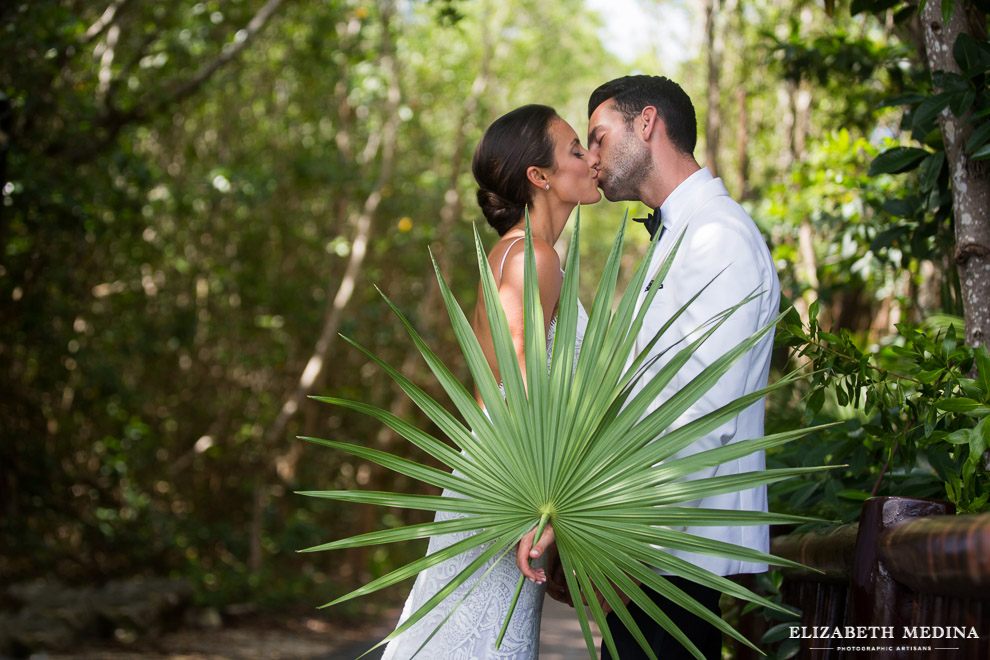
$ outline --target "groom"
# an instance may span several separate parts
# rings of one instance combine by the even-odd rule
[[[734,313],[699,349],[658,398],[648,414],[729,349],[771,321],[779,311],[779,282],[767,245],[751,218],[728,194],[721,180],[699,165],[693,155],[698,135],[693,103],[679,85],[663,77],[640,75],[620,78],[599,86],[590,96],[588,150],[599,159],[599,186],[609,201],[639,200],[655,211],[643,221],[651,235],[662,232],[648,273],[655,273],[682,231],[684,238],[667,275],[649,307],[634,352],[642,350],[663,325],[703,287],[714,280],[665,333],[652,352],[661,355],[641,382],[656,374],[677,352],[664,350],[685,337],[692,337],[707,321],[759,289],[763,294]],[[677,421],[672,428],[681,426],[767,384],[773,337],[770,332]],[[682,456],[763,435],[764,401],[760,400],[682,452]],[[652,590],[645,590],[710,660],[720,658],[721,634],[716,628],[676,606]],[[767,526],[686,528],[687,532],[766,552],[769,546]],[[666,659],[692,656],[636,605],[629,607],[657,656]],[[706,508],[767,511],[766,491],[765,487],[696,500],[695,505]],[[670,552],[719,575],[764,572],[768,566],[677,551]],[[762,451],[700,472],[694,478],[736,474],[765,469]],[[621,660],[647,657],[613,612],[607,620]],[[719,616],[718,591],[672,576],[668,579]],[[612,659],[603,644],[602,660]],[[640,293],[640,306],[647,293]]]
[[[712,282],[671,325],[650,354],[660,356],[640,383],[650,380],[677,352],[665,350],[685,338],[692,339],[710,319],[759,290],[762,294],[736,311],[704,342],[647,411],[651,412],[732,347],[770,322],[778,312],[780,294],[778,279],[768,248],[751,218],[728,194],[721,180],[699,165],[693,155],[697,137],[696,113],[688,96],[677,84],[663,77],[641,75],[618,78],[595,89],[589,101],[588,150],[599,163],[599,186],[609,201],[639,200],[655,211],[642,221],[651,235],[661,232],[649,272],[655,273],[682,232],[684,237],[669,271],[649,307],[633,353],[641,351],[672,316],[708,283]],[[773,338],[770,332],[670,427],[677,428],[767,384]],[[762,399],[681,452],[682,456],[763,435],[764,403]],[[716,628],[644,586],[646,592],[709,660],[720,658],[721,634]],[[769,546],[767,526],[738,527],[687,527],[686,532],[766,552]],[[629,604],[630,611],[658,657],[668,660],[693,657],[636,604]],[[703,508],[767,511],[766,487],[759,488],[709,497],[690,503]],[[764,572],[766,565],[669,550],[673,554],[718,575]],[[638,660],[647,657],[613,612],[606,618],[620,656],[614,659],[603,643],[601,660]],[[698,472],[692,479],[764,470],[763,451]],[[720,617],[719,591],[670,575],[668,580]],[[526,544],[520,544],[519,566],[526,573]],[[541,555],[548,543],[541,540],[531,556]],[[639,306],[643,304],[648,288],[640,293]]]

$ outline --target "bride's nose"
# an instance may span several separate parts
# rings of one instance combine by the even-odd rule
[[[589,167],[597,171],[598,167],[600,163],[600,158],[595,154],[590,151],[587,152],[588,160],[587,160]]]

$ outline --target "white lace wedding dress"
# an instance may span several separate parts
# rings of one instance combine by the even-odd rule
[[[516,564],[514,550],[510,550],[464,601],[416,657],[425,660],[537,660],[539,649],[540,626],[545,585],[538,585],[526,580],[499,650],[494,650],[495,643],[511,603],[520,574]],[[382,660],[408,660],[464,596],[496,561],[498,557],[488,562],[421,620],[387,645]],[[465,552],[420,573],[406,602],[399,620],[400,625],[489,546],[485,545]],[[430,539],[427,554],[432,554],[470,536],[473,531],[435,536]],[[579,301],[576,349],[578,352],[588,323],[587,313]],[[555,317],[549,327],[547,343],[549,364],[556,325]],[[434,520],[441,521],[465,516],[457,513],[437,512]],[[444,489],[443,497],[457,497],[461,496]],[[541,557],[533,565],[543,566]]]

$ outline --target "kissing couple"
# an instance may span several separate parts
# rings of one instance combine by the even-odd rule
[[[525,215],[528,209],[550,363],[563,275],[555,245],[576,205],[597,203],[603,195],[611,201],[638,201],[655,210],[641,223],[659,241],[647,273],[656,273],[678,237],[683,237],[661,288],[651,300],[633,352],[643,351],[661,328],[671,323],[651,351],[652,362],[638,390],[676,353],[667,349],[695,333],[712,318],[759,289],[763,292],[726,319],[702,345],[661,393],[648,414],[736,344],[775,319],[779,306],[779,284],[769,249],[752,219],[728,194],[721,180],[699,165],[693,155],[698,135],[694,106],[680,86],[663,76],[626,76],[601,85],[589,96],[587,148],[574,130],[548,106],[526,105],[501,116],[487,129],[474,155],[473,172],[478,184],[477,200],[487,221],[500,237],[487,256],[525,379],[524,320]],[[533,546],[535,530],[520,541],[515,562],[510,555],[483,569],[447,597],[433,611],[389,643],[382,660],[407,660],[426,642],[417,657],[437,660],[464,659],[534,660],[538,657],[542,605],[549,581],[551,595],[561,599],[559,570],[545,562],[552,555],[553,530],[549,526]],[[773,337],[769,332],[670,428],[677,428],[767,385]],[[763,435],[764,402],[762,398],[678,454],[692,454]],[[483,552],[478,547],[420,572],[400,618],[400,625]],[[644,586],[647,593],[708,659],[721,657],[721,633],[717,628]],[[769,546],[767,525],[730,527],[686,527],[685,532],[764,552]],[[693,656],[638,606],[630,603],[629,610],[656,656],[666,660]],[[766,486],[706,497],[690,504],[701,508],[767,512]],[[720,576],[764,572],[768,565],[671,549],[671,553]],[[606,620],[620,656],[615,659],[603,644],[602,659],[629,660],[648,657],[614,612]],[[473,328],[497,381],[501,381],[480,286]],[[761,451],[701,471],[691,478],[733,475],[765,469]],[[719,591],[676,576],[663,577],[719,617]],[[521,570],[527,579],[499,650],[494,645],[511,603]],[[465,538],[470,532],[433,536],[427,553],[432,554]],[[575,350],[579,352],[588,317],[580,307]],[[437,522],[465,515],[439,511]],[[640,307],[652,282],[640,294]]]

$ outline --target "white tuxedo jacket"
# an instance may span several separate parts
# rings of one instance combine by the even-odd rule
[[[669,318],[714,277],[714,281],[665,333],[651,352],[656,355],[677,342],[675,347],[653,365],[640,384],[649,379],[715,315],[740,302],[759,288],[764,293],[735,312],[713,335],[706,340],[648,410],[647,415],[714,360],[772,320],[779,310],[780,284],[767,245],[752,219],[728,194],[721,180],[703,168],[679,185],[661,206],[664,230],[647,274],[650,280],[683,230],[685,235],[669,271],[648,310],[634,350],[640,352]],[[772,331],[730,369],[714,386],[673,424],[673,429],[714,410],[744,394],[758,390],[767,384],[773,337]],[[733,419],[677,454],[686,455],[740,440],[764,436],[764,399],[758,400]],[[768,526],[688,527],[687,532],[767,552],[769,547]],[[767,511],[766,487],[698,499],[688,505],[709,508]],[[670,552],[718,575],[763,572],[768,566],[681,551]],[[699,472],[691,478],[727,475],[766,469],[763,451]],[[646,291],[641,291],[637,311],[643,303]]]

